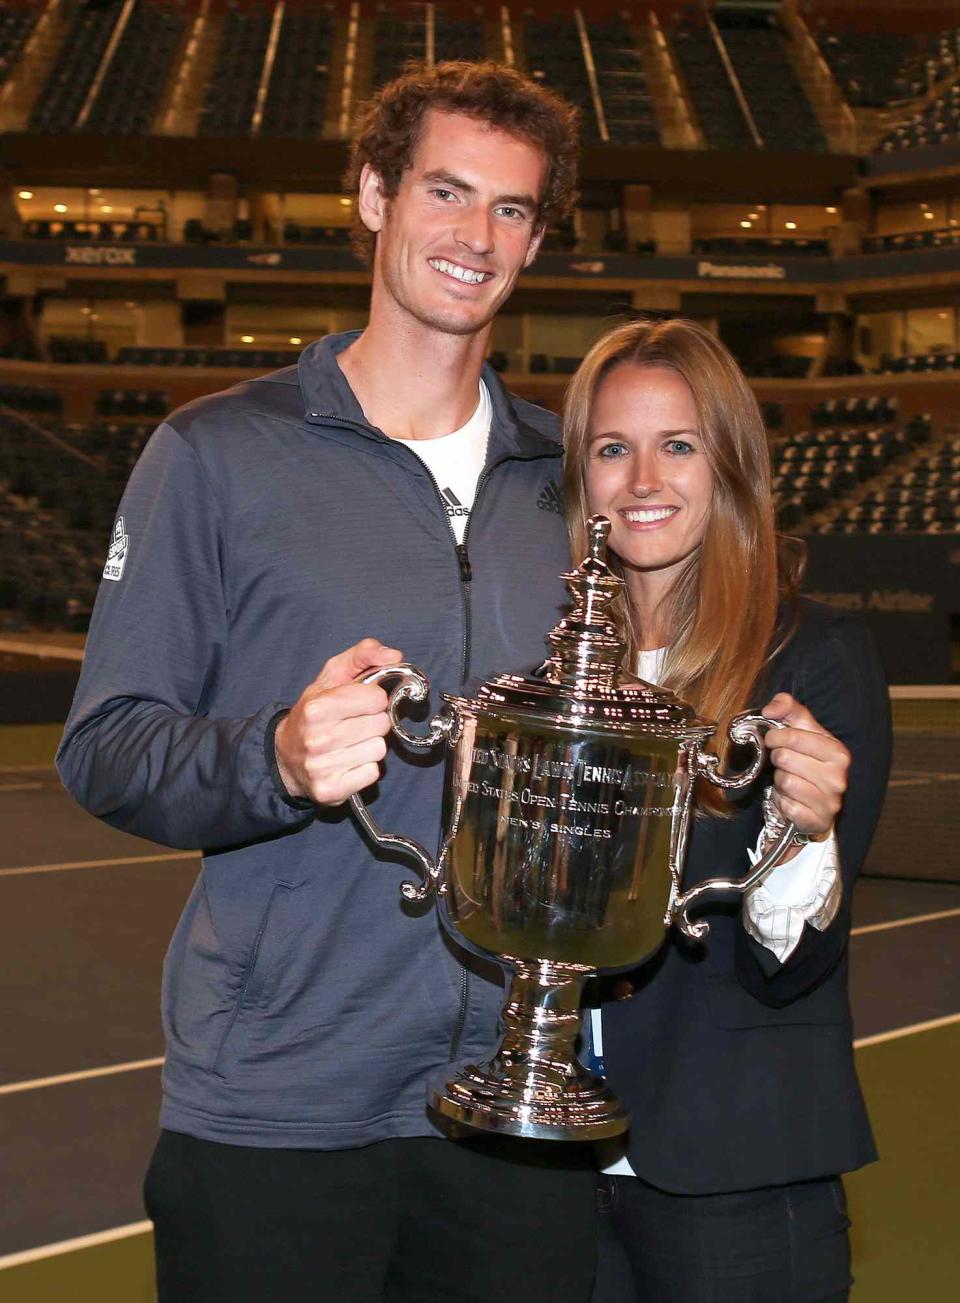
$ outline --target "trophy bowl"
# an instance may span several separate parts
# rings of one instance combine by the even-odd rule
[[[575,599],[572,610],[546,638],[553,652],[533,675],[501,674],[483,684],[473,698],[449,695],[423,735],[411,734],[395,713],[403,699],[426,700],[430,684],[414,666],[388,666],[365,677],[365,683],[394,681],[389,708],[393,728],[408,745],[421,750],[447,744],[445,827],[438,859],[408,838],[382,833],[358,795],[350,799],[355,815],[375,844],[413,856],[424,870],[423,884],[403,883],[405,898],[424,901],[435,891],[443,923],[459,944],[502,965],[509,977],[499,1048],[487,1063],[458,1065],[430,1090],[429,1103],[441,1116],[467,1127],[538,1139],[595,1140],[620,1134],[630,1118],[605,1080],[588,1071],[578,1058],[583,984],[598,973],[634,968],[658,948],[672,923],[694,939],[707,935],[708,924],[689,919],[690,908],[715,893],[748,890],[780,862],[796,830],[790,824],[743,879],[712,878],[683,893],[681,881],[695,780],[699,775],[729,791],[744,788],[756,778],[764,762],[763,733],[778,722],[747,713],[732,721],[730,737],[755,749],[751,764],[733,777],[720,774],[717,757],[702,749],[716,729],[674,695],[623,673],[624,645],[605,611],[623,584],[603,559],[610,522],[598,516],[589,521],[590,555],[566,579]]]

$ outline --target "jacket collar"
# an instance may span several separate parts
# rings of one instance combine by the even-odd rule
[[[361,434],[373,439],[394,443],[382,431],[370,424],[337,361],[337,355],[355,341],[362,332],[350,331],[324,337],[309,345],[301,354],[297,368],[306,421],[312,425],[321,425],[330,419],[347,422]],[[482,373],[491,401],[492,415],[487,464],[508,457],[532,458],[560,455],[559,440],[544,434],[522,418],[496,372],[487,362]]]

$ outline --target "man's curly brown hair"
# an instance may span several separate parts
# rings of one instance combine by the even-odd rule
[[[578,147],[577,110],[553,93],[510,67],[493,62],[447,61],[431,67],[409,63],[403,74],[383,87],[360,111],[344,183],[347,192],[357,194],[363,165],[368,164],[380,177],[386,197],[395,198],[403,172],[410,166],[427,110],[462,114],[533,144],[545,155],[547,168],[536,221],[538,229],[567,217],[574,204]],[[367,265],[371,265],[376,236],[365,227],[355,206],[352,236],[353,250]]]

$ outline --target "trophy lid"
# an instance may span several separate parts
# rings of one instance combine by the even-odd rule
[[[473,703],[462,702],[492,714],[518,714],[545,722],[619,733],[646,733],[670,738],[705,739],[713,733],[716,725],[698,718],[694,709],[671,693],[628,674],[623,668],[626,646],[607,610],[626,585],[610,568],[605,557],[611,522],[599,514],[588,519],[589,554],[576,569],[563,575],[574,598],[573,608],[545,638],[553,652],[532,675],[500,674],[481,685]]]

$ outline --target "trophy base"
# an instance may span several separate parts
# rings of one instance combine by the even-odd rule
[[[585,1072],[574,1082],[567,1078],[562,1087],[520,1076],[515,1080],[506,1079],[496,1069],[495,1062],[485,1066],[469,1066],[430,1091],[428,1099],[431,1107],[444,1118],[473,1129],[531,1139],[570,1141],[592,1141],[616,1137],[628,1128],[629,1118],[619,1101],[602,1079]]]
[[[484,1131],[542,1140],[591,1141],[615,1137],[627,1129],[630,1117],[603,1079],[587,1071],[576,1055],[581,1023],[580,1001],[585,981],[596,971],[583,966],[544,961],[533,963],[509,959],[514,972],[501,1017],[505,1032],[495,1056],[487,1063],[463,1067],[429,1092],[429,1105],[443,1117],[461,1125]]]

